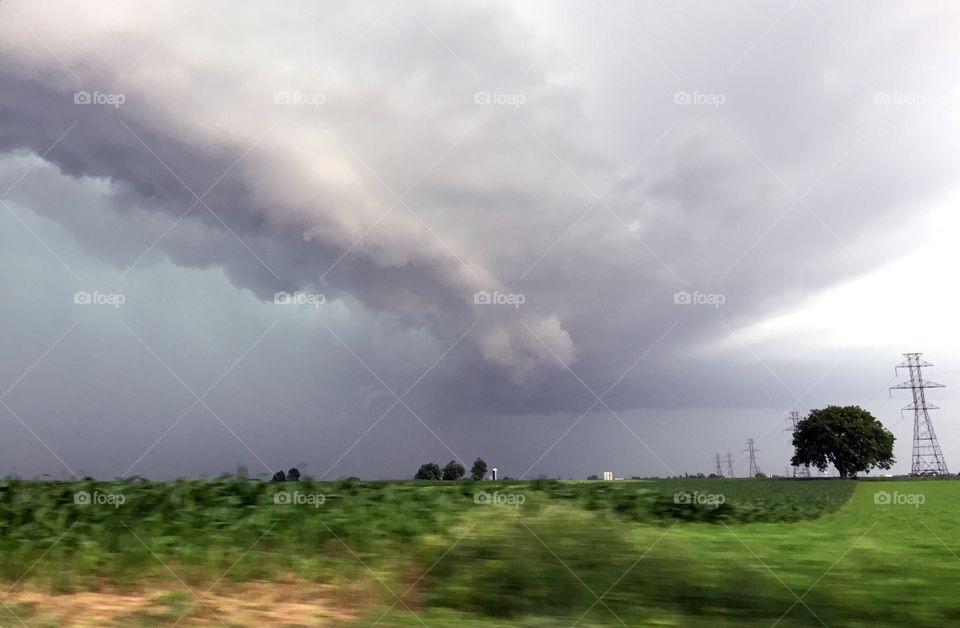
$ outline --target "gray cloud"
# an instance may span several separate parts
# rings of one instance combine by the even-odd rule
[[[957,45],[952,36],[958,17],[950,7],[750,5],[738,13],[705,7],[694,16],[677,9],[614,3],[586,15],[577,4],[510,8],[494,4],[387,3],[331,10],[307,3],[268,7],[252,3],[170,4],[147,8],[65,5],[55,11],[26,2],[7,2],[0,37],[0,191],[43,155],[6,198],[49,245],[82,278],[67,293],[93,283],[132,292],[169,274],[186,295],[220,275],[255,298],[233,295],[234,322],[246,332],[209,339],[210,364],[191,365],[189,345],[196,343],[177,313],[194,305],[171,290],[142,325],[158,344],[186,339],[174,352],[199,380],[214,379],[280,312],[268,304],[277,290],[323,292],[329,301],[311,326],[307,311],[283,352],[303,354],[279,372],[309,388],[301,373],[316,373],[316,397],[249,371],[246,392],[222,396],[262,448],[283,456],[257,424],[256,399],[289,401],[278,432],[303,434],[315,420],[337,433],[320,458],[335,459],[394,402],[375,377],[401,393],[469,329],[468,333],[411,394],[412,405],[455,451],[484,436],[460,418],[550,417],[567,426],[613,384],[606,401],[613,410],[641,418],[652,408],[779,408],[795,401],[748,350],[720,359],[701,348],[923,245],[909,216],[925,214],[954,188]],[[833,363],[833,356],[774,354],[762,358],[796,390],[809,385]],[[418,437],[391,435],[417,453],[383,468],[387,474],[421,456],[423,437],[445,457],[451,452],[407,412]],[[675,305],[676,291],[723,294],[721,308]],[[122,106],[74,104],[77,90],[125,96]],[[152,422],[133,408],[134,391],[119,406],[101,405],[94,414],[126,413],[135,426]],[[521,448],[541,449],[543,428],[518,419]],[[523,294],[524,305],[476,305],[474,293]],[[143,430],[124,450],[143,449],[164,430]],[[250,456],[236,441],[212,467]],[[323,327],[328,324],[372,368],[374,376]],[[204,302],[193,316],[217,318],[224,305]],[[337,369],[316,362],[316,355],[336,355]],[[391,442],[378,426],[369,447]],[[39,244],[35,254],[64,271]],[[31,353],[26,345],[10,381]],[[834,395],[870,387],[851,383]],[[28,348],[43,350],[43,333]],[[771,387],[756,395],[758,377]],[[308,419],[318,403],[324,417]],[[717,368],[735,361],[735,374]]]

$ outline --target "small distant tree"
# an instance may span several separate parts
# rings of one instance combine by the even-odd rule
[[[587,480],[599,480],[599,478],[598,476],[594,474],[587,477]]]
[[[287,473],[287,481],[299,481],[301,476],[299,471],[296,467],[292,467]]]
[[[442,477],[443,480],[453,481],[461,479],[465,474],[465,469],[463,465],[456,461],[452,460],[443,468]]]
[[[415,479],[420,480],[440,480],[442,476],[441,470],[438,464],[432,462],[421,465],[415,476]]]
[[[273,476],[271,480],[273,482],[286,482],[286,477],[284,471],[280,471],[276,472]]]
[[[487,463],[482,458],[478,457],[474,462],[471,469],[471,478],[476,481],[484,480],[488,469]]]
[[[837,469],[841,478],[855,477],[858,472],[867,472],[874,467],[890,469],[895,460],[893,454],[894,436],[872,414],[857,406],[829,406],[823,409],[812,410],[807,418],[800,421],[793,433],[794,455],[790,463],[795,466],[811,465],[823,472],[830,463]]]

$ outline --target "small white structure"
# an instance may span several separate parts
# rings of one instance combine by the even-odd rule
[[[497,479],[498,469],[496,468],[492,468],[491,471],[491,479],[494,481],[498,480]]]
[[[613,472],[609,471],[604,471],[603,474],[603,480],[608,481],[612,481],[614,478]]]

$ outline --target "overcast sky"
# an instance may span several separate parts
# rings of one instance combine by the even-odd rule
[[[943,408],[932,415],[949,468],[960,472],[960,343],[957,294],[960,109],[960,7],[952,2],[535,2],[244,2],[86,3],[4,0],[0,13],[0,473],[170,478],[217,474],[244,465],[255,475],[295,466],[315,477],[409,478],[424,461],[485,459],[503,475],[580,477],[609,470],[620,476],[711,472],[714,453],[733,453],[737,474],[745,475],[744,440],[757,439],[763,471],[783,474],[790,452],[785,416],[832,404],[865,406],[897,435],[895,472],[909,472],[912,416],[900,419],[906,396],[887,394],[903,351],[921,351],[935,365],[926,375],[948,387],[928,393]]]

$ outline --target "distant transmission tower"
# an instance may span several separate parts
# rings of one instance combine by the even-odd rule
[[[792,434],[796,429],[798,424],[801,419],[799,411],[791,411],[789,417],[785,418],[789,426],[783,431],[788,431]],[[810,478],[810,472],[809,465],[805,465],[803,466],[792,466],[792,476],[795,478]]]
[[[747,448],[745,451],[749,453],[750,477],[756,477],[760,472],[760,470],[756,460],[756,451],[754,439],[750,438],[747,441]]]
[[[926,402],[924,389],[945,387],[941,384],[924,380],[922,376],[922,368],[934,365],[921,359],[921,353],[904,353],[905,361],[896,367],[896,373],[902,368],[908,369],[910,381],[891,387],[891,389],[911,389],[913,402],[901,410],[914,410],[914,427],[911,475],[947,475],[948,471],[928,411],[940,407]]]
[[[732,455],[728,452],[726,456],[728,476],[732,478],[735,477],[733,469]]]
[[[721,466],[720,458],[720,454],[716,452],[715,459],[715,473],[717,477],[723,477],[723,474]]]

